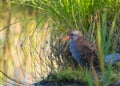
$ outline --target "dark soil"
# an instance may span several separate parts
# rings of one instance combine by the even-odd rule
[[[57,80],[56,76],[52,75],[47,75],[49,76],[45,79],[37,83],[35,83],[31,86],[88,86],[87,83],[83,82],[80,82],[76,80],[65,80],[67,79],[62,80],[58,81],[60,80]],[[51,79],[51,77],[52,77],[52,78]]]

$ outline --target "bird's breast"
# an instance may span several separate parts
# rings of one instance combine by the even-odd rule
[[[80,56],[81,58],[80,54],[76,41],[72,40],[70,40],[70,50],[74,58],[78,61],[80,61]]]
[[[87,66],[88,64],[81,59],[81,53],[78,45],[76,41],[72,40],[70,40],[70,50],[72,54],[72,55],[78,63],[79,63],[83,66]]]

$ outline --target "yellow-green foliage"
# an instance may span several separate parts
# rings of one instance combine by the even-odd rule
[[[56,76],[58,82],[59,81],[72,81],[73,80],[74,81],[75,80],[79,82],[87,82],[88,80],[87,81],[88,78],[87,73],[88,72],[82,69],[75,69],[73,70],[72,68],[68,68],[63,70],[62,70],[58,72],[54,72],[53,75],[54,76]],[[51,80],[52,80],[52,76],[48,79]]]

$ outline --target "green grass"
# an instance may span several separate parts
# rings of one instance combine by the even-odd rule
[[[58,72],[53,72],[53,74],[52,75],[57,77],[57,79],[55,79],[59,82],[64,81],[72,81],[77,80],[75,81],[87,83],[87,76],[88,78],[87,73],[89,72],[82,69],[81,70],[79,69],[75,70],[77,69],[73,70],[72,68],[68,68],[63,70],[62,70]],[[52,76],[47,80],[52,81]]]
[[[16,2],[13,0],[15,4],[16,3],[19,3],[23,5],[28,6],[42,10],[43,14],[45,14],[43,13],[48,14],[44,16],[48,16],[51,20],[53,24],[54,25],[60,28],[59,29],[63,28],[66,29],[72,29],[77,28],[83,31],[89,30],[88,29],[88,25],[86,24],[88,24],[87,20],[91,18],[91,15],[94,15],[97,11],[101,11],[105,9],[107,9],[110,14],[111,14],[110,16],[114,15],[113,11],[117,13],[120,8],[119,5],[120,7],[120,1],[118,0],[103,0],[105,1],[101,0],[96,0],[98,1],[94,0],[56,0],[58,1],[52,0],[44,0],[30,1],[26,1],[22,0],[18,2]],[[11,2],[13,3],[12,0]]]

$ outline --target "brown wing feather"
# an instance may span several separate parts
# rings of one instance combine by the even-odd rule
[[[77,40],[78,44],[79,50],[81,54],[81,59],[86,62],[90,64],[92,61],[93,59],[93,65],[95,66],[99,64],[99,62],[96,54],[95,53],[95,49],[92,43],[83,37],[81,37]]]

